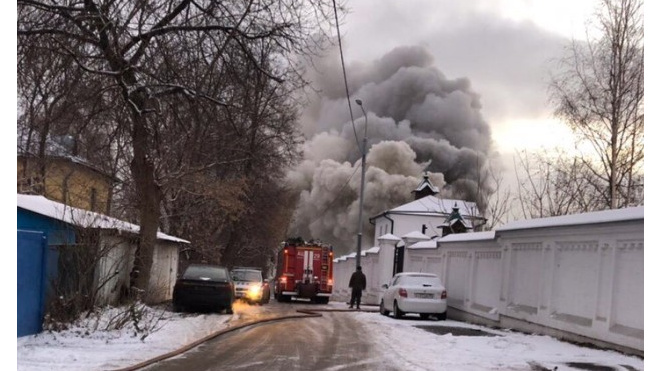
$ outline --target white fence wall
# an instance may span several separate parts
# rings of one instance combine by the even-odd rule
[[[379,254],[375,252],[362,252],[360,265],[361,264],[362,270],[366,277],[367,284],[367,288],[363,291],[361,303],[368,305],[376,305],[380,298],[380,294],[381,290],[378,283],[380,273],[379,266]],[[334,284],[331,300],[349,303],[352,292],[349,286],[350,275],[356,270],[356,263],[355,254],[340,258],[334,260],[334,272],[335,286]]]
[[[363,272],[367,279],[367,287],[362,296],[362,303],[369,305],[378,305],[383,291],[382,284],[388,283],[392,276],[395,244],[401,240],[394,235],[388,234],[378,238],[380,246],[372,248],[362,252],[360,262]],[[333,288],[333,293],[331,299],[335,301],[350,302],[351,291],[348,286],[351,274],[356,270],[356,264],[355,253],[334,259],[334,277],[336,284]]]
[[[352,272],[351,268],[355,269],[355,260],[345,256],[340,258],[335,258],[333,266],[333,274],[334,282],[331,300],[347,302],[350,298],[350,292],[348,288],[349,279]]]
[[[542,228],[512,229],[447,236],[439,240],[436,248],[410,248],[415,241],[407,241],[403,270],[436,273],[441,277],[448,291],[449,317],[487,324],[546,334],[570,340],[585,342],[643,355],[644,347],[644,289],[643,270],[644,230],[642,209],[642,219],[587,224],[583,223]],[[380,280],[386,282],[391,276],[393,254],[382,255],[394,247],[394,242],[382,240],[380,252],[362,257],[362,266],[370,284],[364,295],[366,304],[378,305],[382,289],[374,274],[380,273]],[[349,258],[335,263],[335,279],[346,287],[337,297],[349,300],[348,278],[355,268],[355,258]]]
[[[644,351],[643,232],[643,220],[637,222],[584,226],[570,226],[524,231],[502,231],[498,241],[502,248],[505,277],[500,295],[500,321],[513,323],[517,326],[524,326],[529,323],[640,351]],[[571,338],[570,334],[563,337]]]
[[[497,320],[502,272],[502,263],[500,247],[495,240],[492,232],[473,233],[481,238],[465,235],[471,239],[463,241],[457,236],[450,236],[439,242],[441,254],[445,259],[442,270],[438,273],[445,283],[448,291],[448,306],[493,320]]]

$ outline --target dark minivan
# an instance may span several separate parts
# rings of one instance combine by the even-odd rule
[[[174,288],[173,297],[173,309],[177,312],[189,309],[208,309],[221,311],[225,310],[227,314],[233,314],[232,305],[234,298],[234,284],[226,267],[206,264],[192,264],[187,267],[182,275],[178,278]]]

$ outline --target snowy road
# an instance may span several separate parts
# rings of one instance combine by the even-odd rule
[[[283,371],[296,370],[399,370],[383,362],[383,356],[370,347],[371,338],[354,317],[345,313],[328,312],[319,317],[292,319],[267,323],[229,333],[213,340],[180,357],[156,364],[148,369],[162,371],[195,370],[203,371],[224,370],[279,370]]]
[[[440,370],[463,371],[515,370],[546,371],[556,367],[558,371],[583,370],[626,371],[644,370],[644,359],[611,351],[587,348],[559,341],[553,338],[492,329],[456,321],[425,321],[413,316],[398,320],[375,313],[359,312],[328,312],[321,318],[309,318],[281,321],[249,327],[223,335],[174,359],[152,366],[149,370],[161,370],[176,364],[171,369],[191,371],[233,369],[258,370],[382,370],[431,371]],[[183,314],[154,311],[162,320],[157,331],[142,340],[135,336],[130,328],[110,331],[93,331],[94,322],[84,322],[65,332],[47,333],[19,338],[17,342],[17,370],[33,371],[54,370],[78,371],[114,370],[135,365],[157,356],[173,351],[219,330],[260,318],[272,318],[278,315],[295,313],[297,309],[313,308],[346,309],[345,303],[332,302],[328,305],[285,304],[272,302],[263,306],[238,305],[234,315],[208,314]],[[196,356],[200,358],[198,364],[185,363]],[[300,330],[291,332],[292,324]],[[224,356],[214,358],[213,352]]]

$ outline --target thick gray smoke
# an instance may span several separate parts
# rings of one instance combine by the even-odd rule
[[[442,190],[439,196],[477,201],[477,196],[489,193],[483,185],[478,189],[479,174],[491,147],[490,128],[482,117],[478,95],[471,90],[468,79],[447,79],[434,65],[433,57],[422,47],[399,47],[370,64],[354,64],[346,67],[355,125],[351,121],[340,64],[322,60],[317,70],[325,72],[313,77],[322,92],[303,115],[302,126],[307,139],[304,148],[304,160],[289,173],[290,185],[301,194],[289,235],[332,243],[339,254],[355,251],[358,228],[361,153],[358,146],[364,136],[365,118],[355,99],[360,99],[367,114],[368,147],[363,218],[363,246],[373,246],[373,228],[368,219],[391,208],[413,200],[412,192],[427,170],[433,183]]]

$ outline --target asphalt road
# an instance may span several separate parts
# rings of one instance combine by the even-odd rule
[[[363,370],[367,369],[396,370],[381,361],[382,357],[373,353],[361,324],[345,313],[339,312],[323,312],[321,317],[297,318],[259,324],[240,329],[220,336],[175,358],[159,362],[145,369],[162,371],[249,370]],[[256,319],[296,313],[296,309],[311,309],[324,307],[292,303],[279,303],[272,301],[262,307],[245,308],[239,311],[239,323]]]

